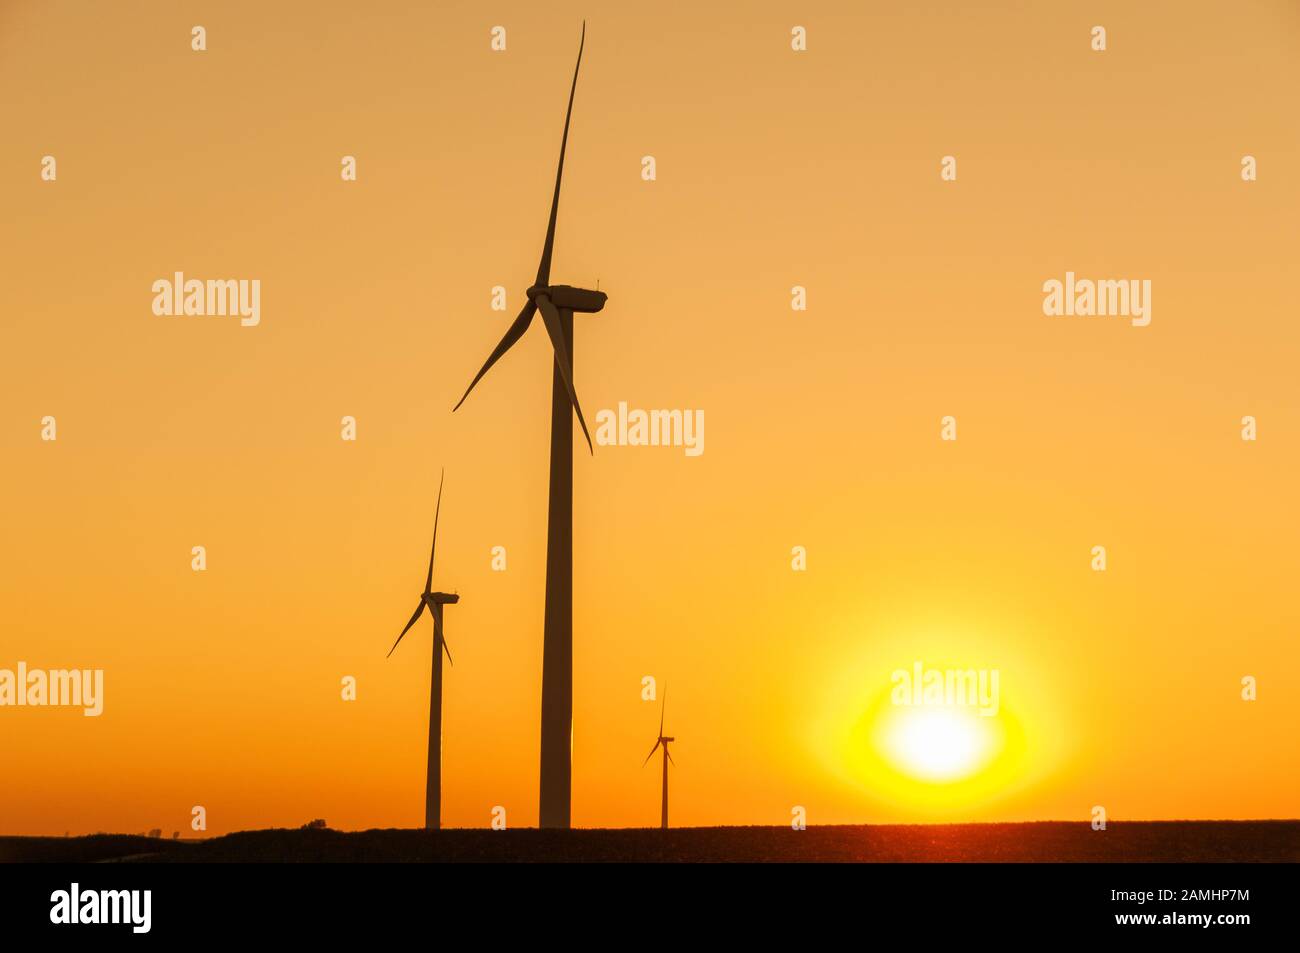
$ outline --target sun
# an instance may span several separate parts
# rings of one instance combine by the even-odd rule
[[[984,766],[994,752],[994,733],[976,711],[958,707],[920,707],[900,710],[882,726],[880,737],[882,752],[899,770],[919,780],[933,782],[950,782],[966,778]]]
[[[1072,733],[1054,689],[1058,683],[1033,660],[1008,651],[1003,640],[954,628],[961,636],[932,631],[894,636],[900,643],[887,642],[861,649],[859,654],[834,660],[833,672],[827,676],[820,716],[808,724],[808,746],[819,754],[824,767],[860,798],[844,818],[868,816],[881,822],[953,821],[992,819],[1009,804],[1016,805],[1059,766]],[[990,673],[987,696],[980,694],[977,676],[975,696],[929,697],[899,691],[894,672],[908,660],[923,656],[914,643],[925,642],[924,669],[947,672],[994,671],[988,660],[997,659],[996,698]],[[961,652],[945,646],[962,641]]]

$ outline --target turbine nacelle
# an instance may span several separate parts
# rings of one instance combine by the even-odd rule
[[[607,296],[604,292],[564,285],[539,286],[535,285],[526,290],[527,300],[532,301],[545,294],[558,309],[581,313],[596,313],[602,310],[607,300]]]
[[[452,594],[441,592],[426,592],[421,595],[423,601],[431,606],[457,603],[460,600],[458,594]]]

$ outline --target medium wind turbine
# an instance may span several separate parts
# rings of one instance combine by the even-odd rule
[[[387,655],[390,657],[404,636],[418,620],[427,606],[433,619],[434,633],[429,722],[425,829],[438,829],[440,825],[441,773],[442,659],[444,651],[450,664],[451,655],[443,634],[443,605],[458,603],[459,595],[432,591],[432,576],[443,480],[440,476],[432,545],[425,586],[416,609]]]
[[[674,737],[664,736],[664,716],[666,708],[666,687],[661,708],[661,720],[658,737],[655,745],[643,763],[643,769],[658,748],[662,747],[663,753],[662,780],[661,828],[666,830],[668,826],[668,766],[672,760],[669,751],[669,744],[675,741]]]
[[[542,694],[539,811],[539,827],[568,829],[571,825],[572,698],[572,531],[573,415],[575,411],[591,453],[595,453],[573,382],[573,313],[599,313],[608,298],[603,292],[549,283],[567,138],[585,36],[585,20],[566,115],[551,209],[536,280],[526,291],[526,303],[470,384],[454,410],[459,408],[482,377],[523,335],[539,311],[554,350]]]

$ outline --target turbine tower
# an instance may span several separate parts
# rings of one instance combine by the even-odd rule
[[[539,827],[568,829],[571,825],[572,713],[572,536],[573,416],[575,412],[591,452],[595,453],[573,382],[573,313],[599,313],[608,298],[603,292],[549,283],[567,137],[585,37],[585,20],[564,125],[552,203],[542,253],[534,284],[526,290],[526,303],[470,384],[454,410],[460,407],[481,378],[523,335],[539,310],[554,351],[551,416],[551,436],[541,718]]]
[[[427,607],[433,619],[434,627],[428,744],[425,829],[435,830],[440,828],[442,711],[442,656],[445,651],[449,664],[452,658],[443,634],[443,606],[459,602],[459,595],[432,591],[432,576],[443,478],[440,478],[432,545],[425,586],[415,611],[398,637],[388,655],[390,657],[404,636],[413,626]]]
[[[666,687],[661,708],[661,720],[658,737],[655,745],[643,763],[643,769],[658,748],[663,747],[662,781],[661,829],[668,829],[668,766],[672,760],[669,751],[669,744],[675,741],[674,737],[664,736],[664,711],[666,707]]]

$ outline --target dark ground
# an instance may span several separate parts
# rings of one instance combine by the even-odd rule
[[[728,827],[671,829],[598,829],[566,831],[457,829],[438,832],[389,828],[358,832],[288,829],[245,831],[201,841],[170,841],[130,835],[96,835],[84,837],[0,837],[0,862],[206,862],[611,861],[788,861],[1234,862],[1300,862],[1300,821],[1285,821],[1214,821],[1112,822],[1105,831],[1093,831],[1087,822],[1047,822],[1023,824],[820,826],[797,832],[785,827]]]

